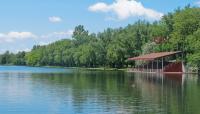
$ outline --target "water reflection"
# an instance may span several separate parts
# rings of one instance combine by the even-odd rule
[[[179,75],[167,75],[145,74],[137,74],[121,72],[116,72],[84,71],[82,72],[60,73],[42,73],[40,74],[36,73],[32,74],[30,73],[6,73],[0,74],[0,91],[4,91],[4,94],[0,94],[0,113],[7,112],[17,111],[21,114],[29,112],[29,111],[44,114],[52,113],[87,114],[134,114],[132,113],[141,114],[151,113],[168,114],[196,114],[200,113],[198,98],[200,98],[200,80],[198,76],[186,75],[185,76]]]
[[[200,104],[198,101],[198,97],[200,97],[200,92],[199,94],[200,89],[198,85],[198,83],[199,77],[190,75],[184,76],[186,75],[174,74],[161,75],[149,74],[138,74],[136,81],[139,86],[141,90],[142,95],[144,95],[144,99],[151,99],[150,105],[153,103],[158,104],[163,113],[167,111],[167,114],[183,114],[200,113],[200,111],[197,104]]]

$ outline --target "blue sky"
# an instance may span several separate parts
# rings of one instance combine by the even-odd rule
[[[160,20],[161,16],[179,7],[183,7],[190,3],[193,6],[200,6],[200,0],[130,0],[68,0],[0,0],[0,54],[8,50],[15,52],[23,50],[27,51],[31,49],[33,45],[38,44],[42,45],[50,43],[60,39],[66,38],[70,38],[74,27],[80,24],[85,26],[90,32],[99,32],[109,27],[114,28],[122,26],[122,27],[132,23],[139,19],[144,19],[149,21]]]

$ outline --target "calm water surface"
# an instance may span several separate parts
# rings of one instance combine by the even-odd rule
[[[0,66],[0,114],[200,114],[200,77],[193,75],[187,75],[183,76],[179,75],[173,75],[161,76],[150,74],[138,74],[121,72],[81,71],[70,69],[47,68],[6,66]]]

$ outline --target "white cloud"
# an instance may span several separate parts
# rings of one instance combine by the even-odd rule
[[[41,46],[50,44],[51,42],[46,41],[45,43],[45,41],[41,41],[41,43],[40,41],[38,45],[40,45]]]
[[[32,38],[36,38],[37,36],[30,32],[9,32],[7,35],[9,38],[20,39]]]
[[[0,42],[12,42],[16,40],[31,39],[29,38],[33,39],[31,38],[37,38],[37,36],[30,32],[10,32],[6,33],[0,33]]]
[[[109,6],[106,4],[102,2],[98,2],[100,3],[97,3],[89,7],[89,10],[91,11],[98,12],[96,11],[104,12],[108,12],[110,10],[110,6]]]
[[[73,33],[73,30],[69,30],[65,32],[54,32],[53,34],[60,36],[69,37],[70,35],[70,38]]]
[[[30,32],[16,32],[0,33],[0,53],[4,53],[7,49],[8,50],[12,52],[17,53],[19,51],[30,51],[32,49],[33,45],[46,45],[59,40],[67,38],[71,38],[72,34],[73,34],[73,30],[65,30],[67,31],[54,32],[46,34],[40,35],[36,35]]]
[[[116,1],[111,4],[108,4],[101,2],[95,4],[89,7],[89,11],[96,12],[113,13],[116,15],[118,20],[124,20],[130,17],[142,17],[148,19],[155,20],[159,20],[163,15],[163,13],[161,13],[149,8],[145,8],[142,4],[142,3],[135,0],[114,0]]]
[[[41,38],[60,38],[58,39],[65,38],[70,38],[72,36],[73,32],[73,30],[70,30],[63,32],[64,31],[60,32],[55,32],[44,35],[41,35]]]
[[[64,31],[59,32],[55,32],[44,35],[41,35],[40,38],[41,38],[39,44],[40,45],[46,45],[59,40],[68,38],[68,39],[72,37],[73,31],[74,30],[70,30],[63,32]]]
[[[62,18],[61,17],[53,16],[51,17],[49,17],[49,21],[53,23],[58,23],[62,21]]]
[[[24,48],[22,49],[16,49],[15,52],[21,52],[23,51],[28,52],[32,50],[29,48]]]
[[[198,6],[200,6],[200,1],[197,1],[195,4]]]

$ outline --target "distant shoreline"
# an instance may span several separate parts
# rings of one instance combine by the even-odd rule
[[[119,68],[121,69],[115,68],[109,68],[99,67],[93,68],[79,67],[71,67],[57,66],[39,66],[37,67],[41,67],[54,68],[65,68],[74,69],[83,70],[87,70],[100,71],[127,71],[127,68]]]
[[[91,68],[83,67],[72,67],[58,66],[35,66],[21,65],[16,65],[8,64],[6,65],[0,65],[1,66],[17,66],[21,67],[19,66],[32,67],[36,67],[51,68],[66,68],[71,69],[86,70],[101,71],[127,71],[127,68],[118,68],[120,69],[116,68],[110,68],[104,67],[106,68],[102,67]]]

